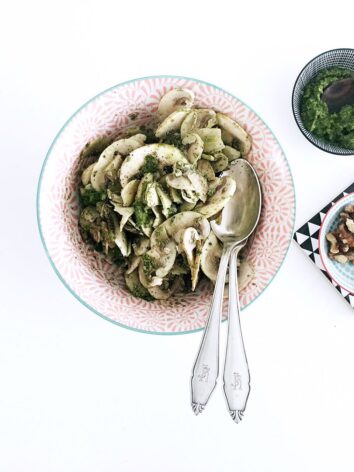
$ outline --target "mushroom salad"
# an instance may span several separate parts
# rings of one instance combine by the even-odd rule
[[[174,89],[165,94],[160,100],[155,125],[128,128],[118,139],[106,136],[86,145],[81,154],[81,183],[79,191],[81,205],[79,223],[83,240],[105,254],[109,259],[123,268],[127,287],[133,295],[147,300],[166,299],[177,292],[195,290],[202,273],[215,283],[223,245],[216,237],[210,227],[210,220],[219,218],[222,210],[236,190],[236,183],[231,177],[223,174],[236,159],[247,155],[251,147],[251,138],[240,125],[228,116],[210,109],[194,108],[194,92],[184,89]],[[239,267],[241,288],[246,285],[253,276],[253,268],[245,261]]]

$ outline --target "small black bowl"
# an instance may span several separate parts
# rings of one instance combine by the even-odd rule
[[[306,64],[297,77],[293,90],[292,97],[292,107],[295,120],[300,130],[303,134],[313,145],[326,152],[338,155],[354,155],[354,150],[343,148],[321,140],[308,131],[303,124],[300,113],[300,104],[302,92],[304,88],[310,80],[322,70],[331,67],[339,67],[354,70],[354,49],[348,48],[338,48],[321,53]]]

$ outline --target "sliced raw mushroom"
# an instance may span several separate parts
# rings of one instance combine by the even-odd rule
[[[141,180],[140,180],[138,188],[136,193],[135,200],[143,200],[145,196],[145,194],[148,184],[154,182],[154,177],[152,173],[149,173],[145,174]]]
[[[162,245],[162,246],[170,239],[175,239],[176,243],[180,243],[181,232],[187,228],[192,227],[196,229],[199,235],[202,240],[206,239],[210,231],[210,225],[207,219],[199,213],[191,211],[186,211],[177,214],[168,219],[157,228],[154,231],[151,236],[151,247]]]
[[[157,190],[157,186],[159,185],[155,182],[151,182],[147,184],[144,197],[144,200],[147,206],[151,208],[155,207],[160,204],[159,196]]]
[[[207,198],[208,187],[207,180],[198,172],[195,171],[188,174],[188,178],[191,182],[193,187],[193,189],[199,199],[203,202],[205,202]]]
[[[140,181],[136,179],[133,179],[122,189],[121,194],[122,199],[123,203],[123,206],[129,206],[133,204],[139,185]]]
[[[225,146],[225,147],[222,152],[228,159],[229,162],[231,162],[241,157],[241,155],[240,151],[239,151],[234,148],[230,146]]]
[[[183,175],[177,176],[174,174],[170,174],[166,176],[166,182],[168,186],[174,189],[179,190],[192,190],[192,185],[187,175]]]
[[[144,234],[148,237],[150,237],[153,231],[153,230],[152,226],[143,226],[141,227],[143,234]]]
[[[107,179],[113,182],[117,179],[119,169],[122,162],[122,159],[120,155],[116,155],[112,161],[107,165],[104,171],[105,177],[105,179]]]
[[[172,187],[169,187],[169,192],[171,199],[173,202],[174,203],[180,204],[184,202],[183,201],[181,197],[180,192],[176,189]]]
[[[166,175],[166,183],[171,187],[175,189],[181,190],[181,195],[184,200],[190,203],[198,202],[198,198],[199,199],[204,202],[206,201],[208,189],[208,185],[206,179],[198,172],[194,170],[188,172],[184,175],[177,176],[173,174]]]
[[[222,253],[222,245],[217,238],[212,230],[211,230],[208,237],[205,241],[201,253],[201,268],[203,272],[211,281],[215,283],[216,281],[219,265]]]
[[[196,229],[191,227],[184,230],[179,245],[179,250],[185,254],[187,259],[188,264],[190,268],[191,273],[192,291],[194,291],[196,287],[198,280],[201,258],[201,253],[200,249],[201,245],[201,239]]]
[[[152,298],[148,291],[141,283],[139,279],[138,272],[139,271],[135,270],[131,273],[125,273],[125,276],[124,274],[126,284],[129,290],[134,296],[148,300]]]
[[[225,146],[222,140],[221,135],[221,130],[218,128],[203,128],[196,131],[204,142],[204,152],[208,154],[209,153],[215,153],[221,151]]]
[[[130,274],[131,273],[136,269],[137,269],[140,263],[141,259],[141,257],[139,256],[133,255],[130,261],[127,269],[126,274]]]
[[[108,135],[109,136],[101,136],[86,144],[83,150],[80,155],[80,160],[85,162],[90,159],[96,157],[95,161],[103,151],[106,148],[111,144],[114,138]]]
[[[146,140],[146,136],[143,134],[137,134],[128,138],[124,138],[120,139],[114,143],[112,144],[115,144],[115,148],[119,154],[123,155],[123,156],[127,155],[134,150],[138,148],[143,146]]]
[[[171,132],[179,130],[183,121],[189,113],[189,110],[178,110],[173,112],[168,116],[164,120],[157,128],[155,134],[157,138],[162,138]]]
[[[216,160],[211,164],[216,174],[217,173],[221,172],[227,169],[229,165],[229,161],[227,157],[222,153],[217,153],[216,152],[215,157]]]
[[[251,142],[251,138],[249,134],[235,121],[227,115],[221,113],[217,113],[216,116],[218,126],[223,130],[232,135],[235,140],[239,143],[241,151],[243,155],[247,155],[251,148],[252,143]]]
[[[215,159],[214,155],[210,154],[203,153],[201,157],[202,157],[202,159],[212,162],[213,161],[215,161]]]
[[[181,212],[190,211],[194,209],[196,207],[197,201],[192,202],[188,202],[186,201],[180,206],[180,210]]]
[[[184,137],[182,143],[185,145],[190,145],[188,146],[187,155],[188,159],[191,164],[195,164],[201,157],[203,153],[204,145],[204,143],[201,137],[196,133],[190,133]]]
[[[152,155],[156,158],[158,166],[162,171],[165,166],[170,166],[177,162],[188,163],[187,159],[181,151],[172,145],[159,143],[158,145],[157,143],[143,146],[130,153],[130,154],[123,162],[120,171],[120,180],[123,188],[133,177],[139,173],[144,164],[146,155]]]
[[[187,90],[180,88],[176,88],[166,93],[161,99],[158,108],[158,114],[161,119],[165,119],[164,118],[180,108],[190,108],[193,106],[194,98],[194,94],[191,90]]]
[[[196,211],[208,218],[209,218],[215,215],[221,210],[223,209],[226,204],[234,194],[236,189],[236,182],[231,176],[221,177],[216,187],[215,192],[211,197],[209,197],[205,204],[198,204],[196,207]]]
[[[233,135],[224,129],[221,130],[222,135],[222,139],[224,143],[228,145],[232,145],[234,139]]]
[[[156,188],[158,196],[162,206],[162,214],[167,218],[172,215],[170,214],[177,211],[176,210],[171,199],[170,198],[167,193],[163,190],[161,185],[157,184]]]
[[[120,227],[120,231],[123,231],[124,227],[128,221],[134,213],[134,208],[132,207],[124,207],[117,204],[114,204],[114,211],[115,211],[122,217],[121,219],[119,229]]]
[[[89,184],[91,180],[91,176],[95,163],[94,163],[89,166],[82,172],[81,179],[83,185],[85,186]]]
[[[118,219],[116,215],[112,215],[114,223],[115,233],[115,237],[114,241],[116,245],[117,245],[121,252],[124,257],[128,257],[131,253],[131,245],[129,241],[127,239],[124,231],[120,230],[120,225],[119,227]]]
[[[138,268],[139,279],[142,285],[147,289],[156,286],[161,285],[163,281],[163,279],[155,276],[153,277],[148,277],[145,272],[144,269],[144,264],[142,260]]]
[[[142,267],[138,269],[141,282],[144,286],[148,287],[152,285],[156,285],[161,283],[163,278],[166,277],[174,265],[177,253],[176,246],[173,240],[167,240],[163,246],[154,246],[142,256]],[[155,281],[157,277],[160,282]],[[140,274],[141,270],[143,274]]]
[[[211,163],[208,161],[204,159],[200,159],[197,164],[197,170],[203,177],[209,181],[211,181],[215,180],[215,173]]]
[[[118,150],[117,142],[114,142],[103,151],[94,166],[91,173],[91,183],[93,187],[96,191],[102,191],[105,187],[106,180],[105,177],[107,168],[111,162],[115,159],[116,163],[116,169],[118,170],[122,163],[122,157],[119,155]]]
[[[116,203],[120,205],[123,205],[123,200],[118,189],[117,188],[111,189],[112,188],[107,188],[107,196],[112,203]],[[118,182],[115,186],[115,187],[119,185]]]
[[[194,109],[187,115],[183,122],[181,126],[181,134],[182,138],[186,137],[189,134],[197,131],[202,128],[210,128],[216,125],[216,114],[214,110],[208,109]]]
[[[170,298],[173,293],[171,289],[169,287],[167,288],[163,288],[160,286],[156,286],[147,289],[151,296],[158,300],[165,300],[169,298]]]
[[[156,246],[151,249],[148,253],[155,261],[156,265],[156,271],[155,276],[163,278],[169,273],[173,266],[177,255],[177,251],[175,243],[171,239],[162,246]]]
[[[147,252],[150,246],[150,239],[148,238],[142,237],[134,242],[132,245],[134,253],[137,256],[141,256]]]
[[[182,197],[186,203],[192,204],[196,205],[198,201],[198,197],[197,193],[193,190],[190,191],[186,190],[182,190],[181,193]]]
[[[155,228],[159,226],[163,221],[164,219],[161,211],[159,207],[155,206],[156,207],[152,207],[152,210],[155,216],[155,218],[153,224],[153,228]]]

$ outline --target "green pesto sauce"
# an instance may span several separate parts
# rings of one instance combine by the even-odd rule
[[[147,276],[151,275],[156,268],[156,263],[153,259],[152,257],[147,254],[142,255],[143,267],[144,272]]]
[[[106,199],[106,193],[104,192],[97,192],[96,190],[89,188],[83,188],[83,186],[80,190],[80,194],[79,196],[81,203],[83,207],[94,205],[97,203]]]
[[[142,168],[142,173],[145,174],[150,173],[154,173],[158,171],[158,165],[156,157],[152,155],[146,155],[145,157],[144,164]]]
[[[172,132],[167,133],[165,137],[162,139],[163,143],[172,145],[178,148],[179,149],[183,150],[185,147],[182,142],[182,138],[180,134],[180,133],[172,131]]]
[[[141,298],[147,301],[153,301],[154,299],[155,298],[151,296],[147,289],[146,289],[141,285],[133,285],[135,286],[131,289],[131,293],[136,297]]]
[[[134,213],[136,224],[140,227],[145,226],[149,226],[152,222],[153,218],[151,210],[140,200],[136,200],[134,204]]]
[[[300,108],[301,118],[306,129],[318,138],[335,145],[348,149],[354,149],[354,105],[345,105],[337,113],[330,113],[326,104],[321,98],[324,90],[332,83],[337,80],[354,77],[354,71],[336,67],[321,70],[305,87],[302,93]]]

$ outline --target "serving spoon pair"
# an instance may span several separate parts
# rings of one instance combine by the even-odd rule
[[[224,175],[230,175],[236,182],[236,192],[223,209],[220,223],[212,222],[211,227],[218,239],[223,242],[223,249],[209,315],[191,377],[192,401],[192,408],[196,415],[203,411],[216,385],[219,372],[219,346],[220,328],[224,291],[227,269],[229,265],[228,331],[223,380],[224,391],[231,417],[237,423],[241,420],[245,409],[250,390],[250,375],[242,336],[239,313],[240,312],[237,277],[237,259],[239,251],[244,247],[248,239],[255,229],[259,221],[261,210],[261,190],[259,181],[255,171],[249,162],[243,159],[238,159]]]

